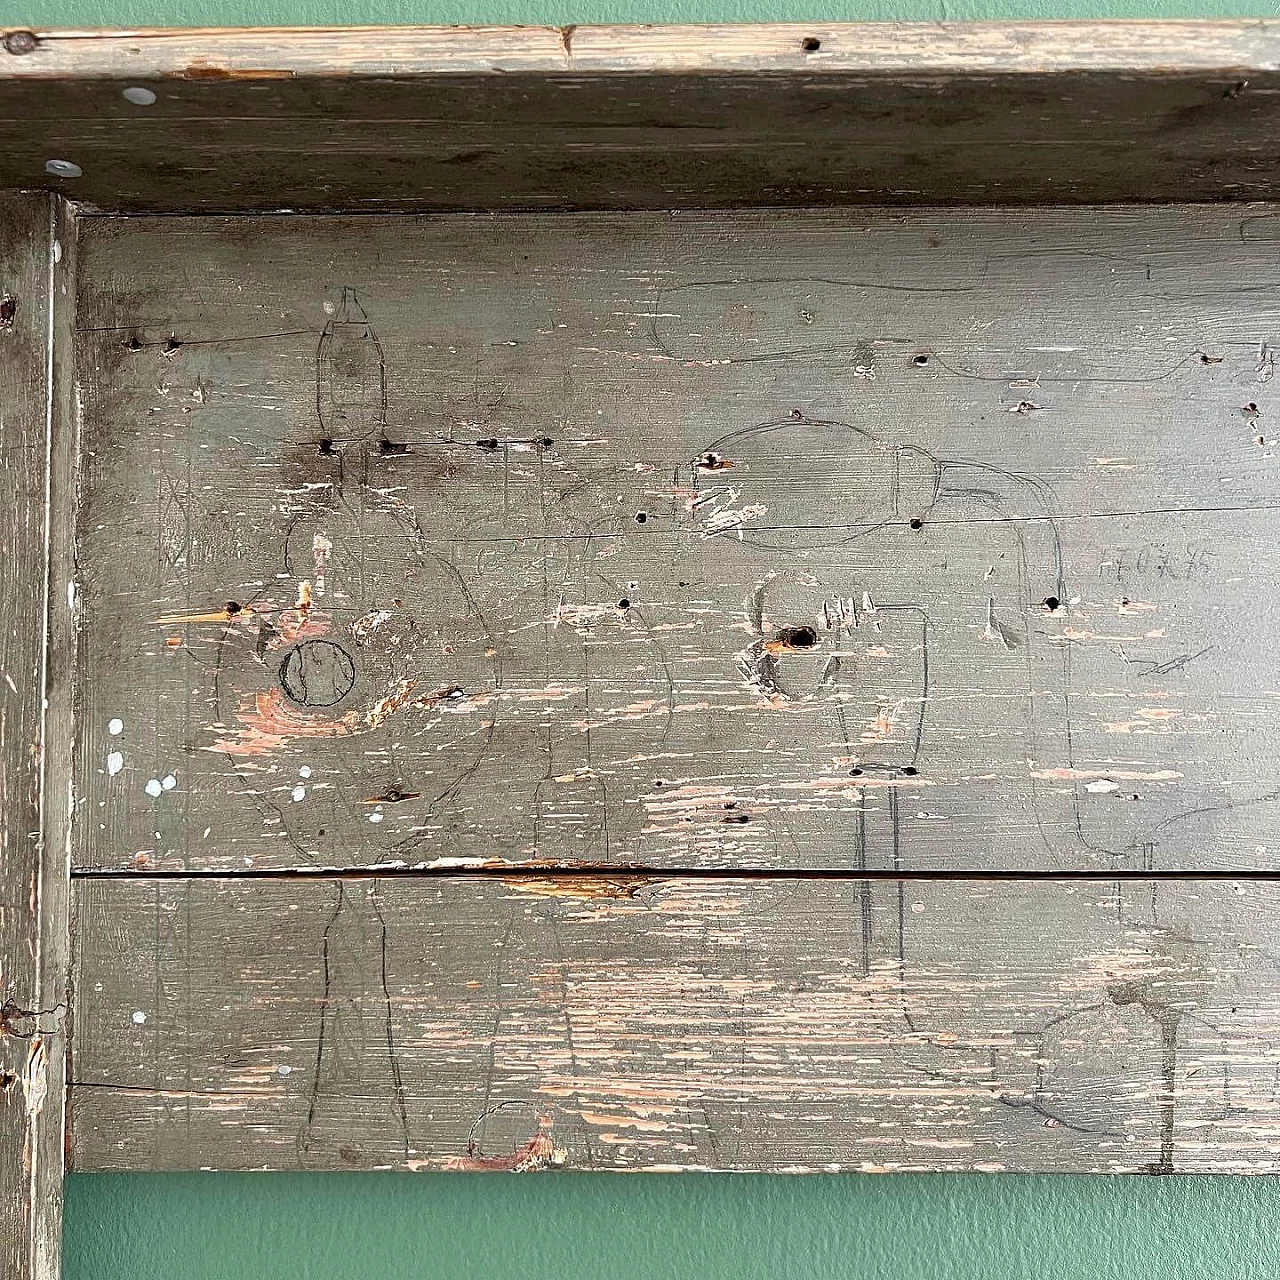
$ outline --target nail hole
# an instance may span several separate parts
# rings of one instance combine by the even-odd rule
[[[45,162],[45,172],[50,175],[62,178],[77,178],[82,176],[83,171],[80,165],[65,159],[50,159]]]
[[[13,327],[15,320],[18,302],[17,298],[6,293],[0,299],[0,329],[9,329]]]
[[[913,364],[917,366],[926,366],[929,362],[929,355],[922,353],[913,357]]]
[[[130,336],[129,341],[125,344],[128,350],[135,352],[142,350],[144,345],[139,339],[136,334]]]
[[[157,99],[157,95],[151,89],[141,86],[126,87],[122,92],[124,99],[134,105],[143,106],[153,105]]]
[[[176,336],[171,334],[164,344],[163,351],[167,354],[171,354],[179,350],[183,345],[182,341],[177,339]]]
[[[815,646],[818,638],[814,628],[807,626],[782,628],[777,634],[777,639],[786,649],[807,649]]]
[[[913,530],[919,531],[923,526],[923,521],[919,518],[912,518],[909,522],[909,527]]]
[[[821,48],[821,39],[814,37],[807,37],[802,40],[802,49],[807,53],[818,52]]]
[[[729,813],[722,818],[725,823],[745,824],[750,822],[750,816],[745,813]]]
[[[403,455],[409,452],[409,444],[393,442],[384,438],[379,440],[378,447],[379,454],[384,456],[399,455]]]
[[[1059,599],[1055,596],[1048,596],[1043,602],[1044,608],[1051,612],[1057,611],[1060,607],[1061,603]]]
[[[331,438],[324,438],[319,441],[318,447],[318,451],[320,455],[328,456],[334,454],[334,444]]]
[[[849,776],[856,777],[863,776],[863,770],[858,767],[854,767],[849,772]]]
[[[225,606],[225,610],[229,617],[235,615],[241,611],[242,607],[238,602],[232,601],[228,601]]]
[[[627,598],[618,599],[617,608],[622,611],[627,611],[631,606],[631,601]]]
[[[477,447],[483,450],[492,452],[497,450],[499,446],[499,441],[495,438],[476,440]]]
[[[543,437],[538,442],[543,449],[548,449],[554,446],[554,440],[549,437]]]
[[[913,766],[904,766],[900,771],[903,776],[916,776],[918,773],[918,769]]]
[[[636,522],[642,524],[646,523],[648,519],[648,514],[644,510],[636,513],[635,518]]]

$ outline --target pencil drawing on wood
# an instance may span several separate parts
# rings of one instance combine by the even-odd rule
[[[1280,955],[1273,944],[1280,821],[1274,265],[1280,170],[1260,145],[1280,112],[1279,26],[1252,22],[1161,25],[289,32],[269,52],[251,32],[11,33],[0,44],[0,179],[0,536],[0,1209],[0,1273],[52,1280],[63,1169],[224,1169],[1280,1172]]]

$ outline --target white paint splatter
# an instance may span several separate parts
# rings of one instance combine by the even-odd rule
[[[154,798],[162,795],[163,791],[163,785],[159,779],[151,778],[145,785],[145,790],[148,795]]]
[[[1106,793],[1113,792],[1119,789],[1119,784],[1111,779],[1096,779],[1085,784],[1085,790],[1091,793]]]
[[[174,789],[177,784],[176,776],[172,774],[167,774],[161,781],[162,790],[168,791]]]
[[[282,1077],[286,1077],[290,1075],[293,1069],[290,1065],[278,1065],[275,1072]]]
[[[119,718],[112,718],[108,723],[107,730],[109,735],[114,736],[118,736],[123,733],[124,727],[123,721]]]
[[[369,815],[369,822],[375,824],[380,823],[383,819],[383,814],[380,810],[376,810]]]
[[[292,789],[291,796],[293,802],[299,802],[305,799],[306,795],[306,788],[302,785],[297,785]]]
[[[124,765],[124,758],[121,752],[116,751],[110,753],[107,757],[106,765],[108,776],[113,777],[120,773]]]
[[[312,770],[310,766],[304,765],[299,769],[299,774],[302,778],[307,779],[311,778],[312,774]]]
[[[147,1014],[140,1010],[132,1012],[132,1022],[136,1025],[142,1025],[146,1023],[147,1019]]]

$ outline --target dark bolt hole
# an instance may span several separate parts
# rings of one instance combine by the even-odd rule
[[[928,364],[929,360],[929,355],[921,353],[913,357],[913,363],[917,366],[924,366]]]
[[[745,813],[729,813],[724,816],[723,821],[727,823],[745,824],[750,822],[750,816]]]
[[[919,518],[912,518],[909,522],[909,527],[913,530],[917,531],[923,528],[923,521]]]
[[[854,767],[849,772],[849,776],[856,777],[863,776],[863,770],[859,767]]]
[[[0,1091],[8,1092],[17,1084],[19,1076],[12,1072],[6,1071],[0,1074]]]
[[[17,298],[7,294],[0,298],[0,328],[5,329],[11,328],[14,324],[18,302]]]
[[[333,440],[326,438],[319,440],[318,451],[320,455],[331,455],[335,452]]]
[[[477,447],[487,451],[496,451],[499,446],[499,441],[495,438],[476,440]]]
[[[538,443],[541,447],[548,449],[554,446],[554,440],[549,437],[544,437],[539,440]]]
[[[173,353],[180,349],[183,345],[182,341],[178,340],[175,335],[170,335],[163,346],[166,353]]]
[[[1248,402],[1244,407],[1245,412],[1251,414],[1256,414],[1258,411],[1257,403],[1253,402]]]
[[[1055,596],[1050,596],[1045,599],[1043,603],[1045,608],[1051,612],[1058,610],[1061,604],[1060,600]]]
[[[408,444],[393,442],[384,438],[379,441],[378,449],[381,456],[403,455],[409,453],[409,448]]]
[[[624,611],[629,609],[631,606],[631,601],[627,598],[618,599],[617,608]]]
[[[821,39],[814,37],[807,37],[802,40],[802,48],[806,53],[818,52],[821,48]]]
[[[241,611],[242,606],[238,603],[234,601],[229,601],[226,603],[225,610],[229,617],[235,615]]]
[[[913,766],[904,766],[901,770],[902,775],[910,777],[918,775],[918,769]]]
[[[644,510],[636,513],[635,518],[636,522],[642,524],[647,523],[648,515]]]
[[[819,639],[814,628],[807,626],[782,628],[777,634],[777,639],[784,647],[792,649],[806,649],[814,647]]]

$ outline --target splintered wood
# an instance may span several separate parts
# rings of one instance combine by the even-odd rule
[[[76,367],[82,445],[77,502],[76,990],[71,1152],[77,1168],[1280,1170],[1280,991],[1268,937],[1276,889],[1250,876],[1280,870],[1277,536],[1272,208],[1175,208],[373,217],[84,219],[79,250]]]

